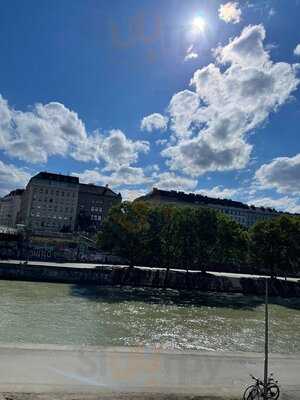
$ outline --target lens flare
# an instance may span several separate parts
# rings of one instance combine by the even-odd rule
[[[204,18],[200,16],[197,17],[196,16],[192,22],[192,25],[193,31],[197,33],[201,33],[204,32],[206,26],[206,22]]]

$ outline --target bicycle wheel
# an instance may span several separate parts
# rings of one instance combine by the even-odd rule
[[[259,397],[260,393],[258,387],[256,385],[252,385],[248,387],[247,387],[245,391],[243,396],[243,400],[258,400],[261,398]]]
[[[274,383],[267,385],[267,398],[269,399],[276,400],[278,399],[280,394],[280,390],[278,386]]]

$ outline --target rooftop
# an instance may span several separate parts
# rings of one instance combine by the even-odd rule
[[[79,192],[82,193],[86,193],[95,194],[99,195],[99,194],[108,196],[113,197],[118,197],[119,195],[107,186],[99,186],[92,184],[86,184],[80,183],[79,186]]]
[[[34,179],[38,179],[55,181],[62,182],[78,184],[79,182],[79,178],[77,177],[66,175],[59,174],[47,172],[43,171],[44,172],[39,172],[38,174],[31,178],[31,180]]]
[[[253,205],[250,206],[246,204],[241,202],[228,199],[224,199],[209,197],[204,195],[193,193],[178,192],[173,190],[169,191],[153,188],[153,190],[149,193],[144,196],[138,198],[137,200],[149,200],[152,198],[156,197],[173,199],[187,203],[195,204],[212,205],[218,205],[237,208],[258,210],[268,212],[277,212],[274,208],[260,207],[256,207]]]

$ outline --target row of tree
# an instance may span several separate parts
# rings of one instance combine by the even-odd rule
[[[199,207],[181,207],[169,205],[159,206],[152,206],[147,203],[139,202],[131,203],[125,202],[120,205],[113,207],[110,211],[108,218],[104,221],[102,231],[98,233],[98,243],[103,250],[112,252],[126,259],[130,266],[138,265],[171,268],[195,269],[205,271],[214,265],[251,266],[262,271],[270,271],[272,275],[283,274],[300,271],[300,217],[282,216],[266,221],[258,222],[248,231],[229,217],[213,210]]]

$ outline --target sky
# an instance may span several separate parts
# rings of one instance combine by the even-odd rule
[[[300,106],[300,34],[299,30],[300,0],[251,0],[247,1],[191,0],[20,0],[9,0],[0,4],[0,150],[0,195],[5,195],[12,189],[24,187],[30,178],[41,170],[78,176],[81,182],[109,186],[130,200],[155,188],[200,193],[214,197],[229,198],[260,206],[300,213],[300,142],[299,138]]]

